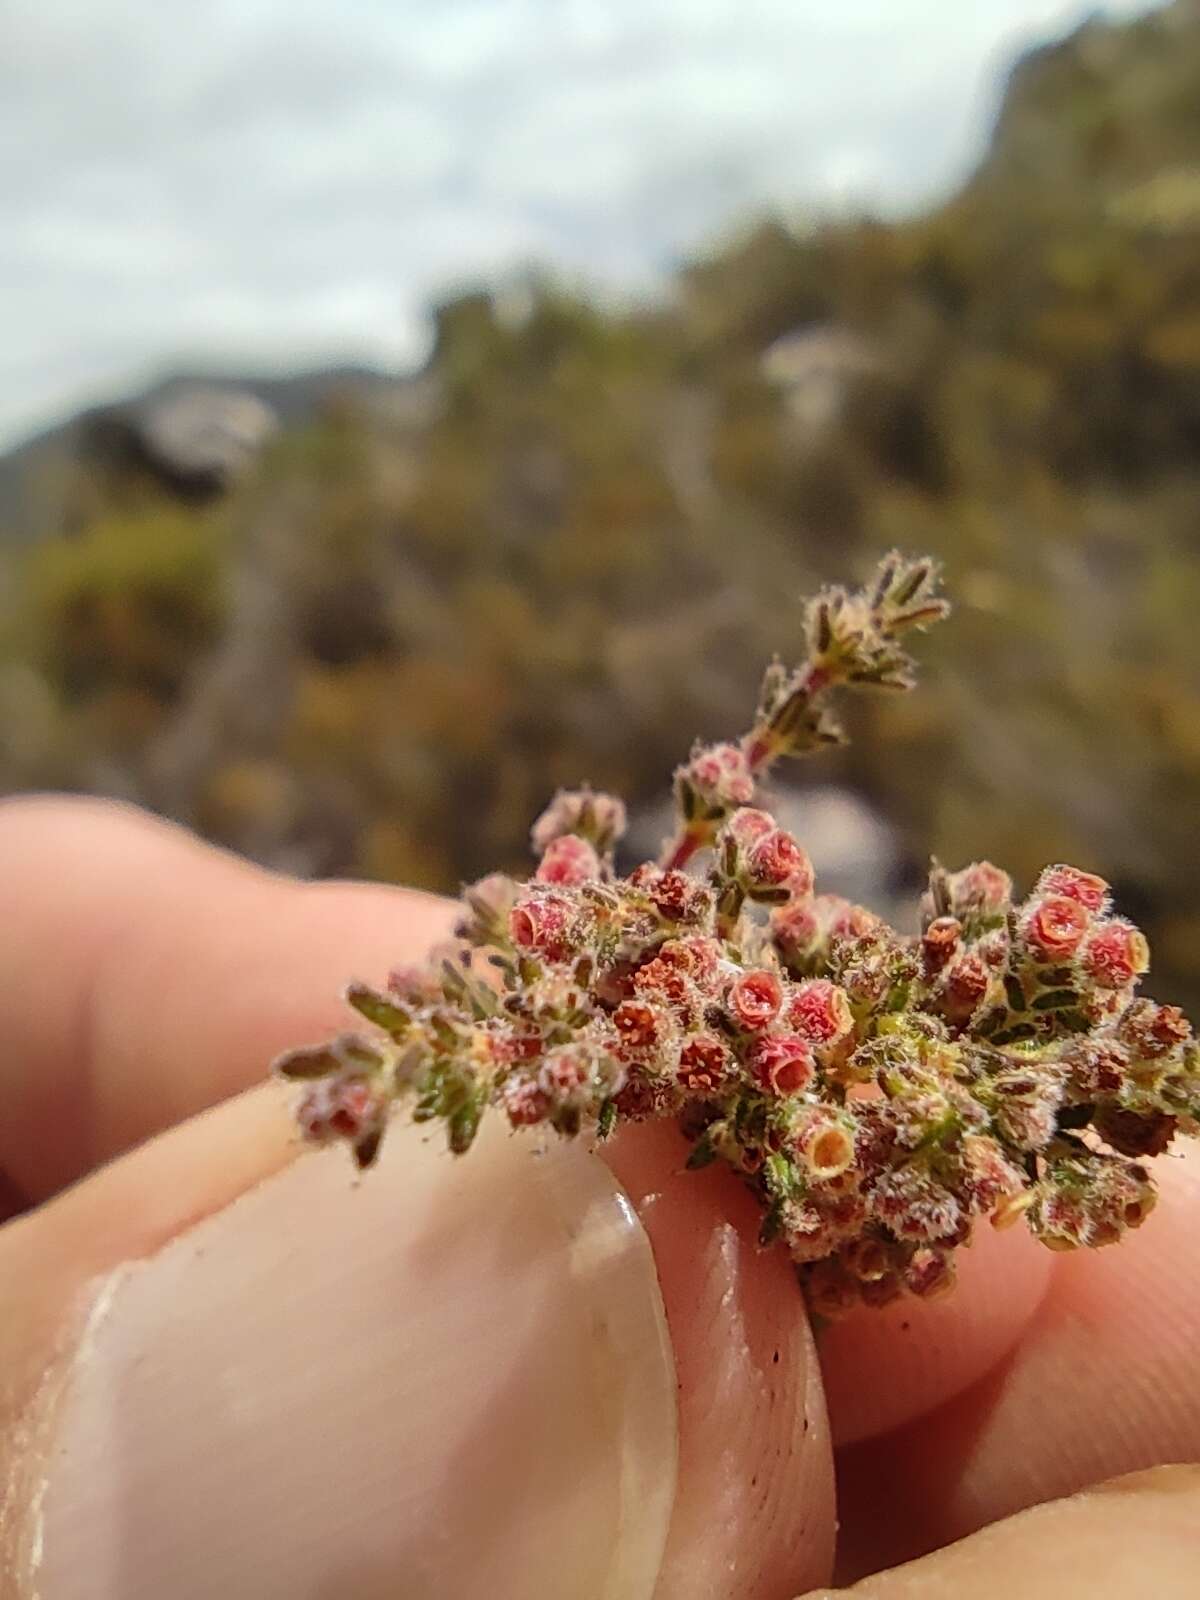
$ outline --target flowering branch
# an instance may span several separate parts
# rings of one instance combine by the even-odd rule
[[[404,1099],[416,1121],[442,1121],[452,1151],[467,1151],[489,1107],[513,1125],[605,1139],[621,1121],[672,1116],[690,1143],[689,1168],[724,1161],[760,1199],[763,1241],[790,1251],[813,1309],[825,1316],[950,1287],[955,1253],[983,1218],[1000,1228],[1021,1218],[1050,1249],[1109,1244],[1147,1217],[1155,1197],[1147,1160],[1200,1122],[1200,1050],[1180,1011],[1136,996],[1150,953],[1141,932],[1113,913],[1103,879],[1064,864],[1048,868],[1022,902],[1004,871],[980,861],[952,874],[934,864],[917,936],[903,937],[866,909],[815,891],[811,865],[801,845],[754,801],[756,779],[778,756],[800,754],[842,738],[827,701],[838,685],[909,688],[913,669],[897,640],[945,615],[932,564],[890,556],[866,591],[824,590],[806,611],[807,659],[791,673],[770,667],[752,730],[738,743],[699,750],[675,776],[681,828],[664,861],[617,877],[612,856],[626,819],[620,801],[588,790],[560,793],[532,829],[539,865],[528,883],[495,874],[467,889],[455,944],[429,967],[394,972],[385,994],[352,984],[346,999],[373,1028],[280,1058],[277,1072],[305,1083],[298,1119],[310,1141],[346,1140],[361,1167],[376,1160],[391,1107]],[[707,846],[712,854],[702,878],[681,868]]]
[[[930,559],[911,561],[894,552],[882,562],[871,585],[852,593],[841,587],[827,587],[808,603],[805,620],[806,660],[789,672],[777,658],[765,672],[754,725],[740,741],[695,748],[687,762],[677,770],[673,781],[678,824],[660,863],[669,870],[683,868],[698,851],[711,844],[725,819],[739,806],[754,804],[757,783],[780,757],[802,755],[845,742],[845,734],[830,705],[832,692],[841,686],[906,691],[915,685],[915,664],[898,643],[905,631],[923,630],[948,615],[949,605],[937,594],[938,570]]]

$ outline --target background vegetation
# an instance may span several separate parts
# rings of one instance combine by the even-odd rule
[[[0,545],[10,579],[0,616],[0,786],[54,786],[132,796],[260,859],[300,871],[383,875],[443,889],[498,863],[521,864],[527,823],[556,784],[584,778],[653,801],[691,736],[741,728],[765,656],[795,647],[798,596],[818,580],[861,573],[891,543],[942,557],[959,614],[928,646],[923,691],[859,714],[852,748],[795,778],[838,778],[873,800],[900,828],[908,859],[996,857],[1026,882],[1044,860],[1066,858],[1107,873],[1153,937],[1163,999],[1200,994],[1200,647],[1200,11],[1188,2],[1119,28],[1097,23],[1017,66],[988,157],[963,191],[930,213],[901,221],[765,219],[684,268],[665,304],[616,314],[537,280],[512,293],[464,295],[440,308],[431,366],[415,383],[348,391],[313,423],[289,427],[229,495],[187,505],[135,465],[77,457],[32,543]]]

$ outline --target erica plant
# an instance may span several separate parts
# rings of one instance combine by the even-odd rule
[[[362,1167],[375,1161],[392,1107],[404,1100],[417,1122],[443,1122],[452,1151],[467,1152],[485,1112],[566,1137],[607,1138],[622,1121],[672,1117],[690,1145],[687,1167],[724,1161],[759,1197],[763,1240],[790,1252],[814,1311],[827,1316],[951,1286],[955,1253],[984,1218],[1000,1228],[1022,1219],[1053,1250],[1110,1244],[1147,1218],[1156,1197],[1147,1161],[1200,1119],[1200,1053],[1181,1011],[1135,995],[1150,956],[1142,933],[1112,912],[1104,879],[1066,864],[1048,867],[1022,901],[1005,872],[987,862],[932,871],[917,934],[900,934],[864,907],[818,892],[804,847],[772,818],[759,787],[776,761],[842,741],[831,703],[842,686],[908,690],[914,671],[901,640],[946,616],[933,563],[889,556],[864,590],[825,589],[806,606],[801,664],[768,667],[753,724],[739,741],[697,748],[675,774],[676,828],[660,859],[618,877],[612,857],[626,818],[621,801],[586,789],[558,794],[532,828],[537,867],[528,882],[493,874],[466,890],[457,941],[421,969],[394,972],[386,994],[353,983],[346,998],[373,1028],[283,1056],[276,1068],[287,1079],[307,1080],[297,1115],[308,1140],[345,1140]]]

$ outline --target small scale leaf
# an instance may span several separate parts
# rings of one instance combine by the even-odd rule
[[[272,1066],[273,1072],[289,1080],[305,1080],[318,1079],[334,1075],[343,1070],[343,1062],[331,1044],[293,1049],[277,1057]]]
[[[610,1137],[616,1125],[617,1119],[617,1109],[615,1101],[610,1097],[603,1102],[600,1108],[597,1120],[597,1137],[601,1140],[605,1140]]]
[[[711,1164],[716,1158],[718,1153],[715,1143],[710,1134],[705,1133],[694,1145],[685,1164],[686,1170],[693,1171],[699,1170]]]
[[[348,1003],[367,1020],[380,1028],[396,1039],[400,1038],[411,1028],[413,1019],[411,1013],[384,995],[360,982],[354,982],[348,986],[345,997]]]
[[[772,1206],[764,1215],[759,1229],[758,1242],[761,1247],[766,1248],[775,1242],[781,1235],[783,1228],[781,1210],[778,1206]]]
[[[455,1154],[463,1154],[469,1149],[477,1133],[481,1117],[482,1108],[478,1100],[473,1098],[456,1110],[448,1119],[448,1140],[450,1150]]]
[[[1033,1001],[1031,1010],[1038,1012],[1064,1010],[1077,1004],[1078,997],[1073,989],[1061,989],[1042,993]]]
[[[363,1135],[353,1146],[353,1156],[359,1169],[363,1171],[375,1162],[383,1139],[383,1128],[375,1128]]]
[[[1019,980],[1014,974],[1009,974],[1004,981],[1005,992],[1009,1008],[1016,1013],[1023,1013],[1027,1007],[1027,997]]]

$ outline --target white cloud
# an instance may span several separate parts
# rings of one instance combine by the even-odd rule
[[[442,285],[537,260],[604,284],[643,286],[737,210],[828,195],[908,203],[947,185],[969,164],[985,128],[998,69],[1022,43],[1076,22],[1088,6],[1063,0],[839,0],[537,0],[216,0],[188,9],[150,0],[11,0],[0,12],[0,441],[176,359],[290,365],[310,359],[414,360],[422,350],[424,305]],[[1147,9],[1129,0],[1111,11]]]

